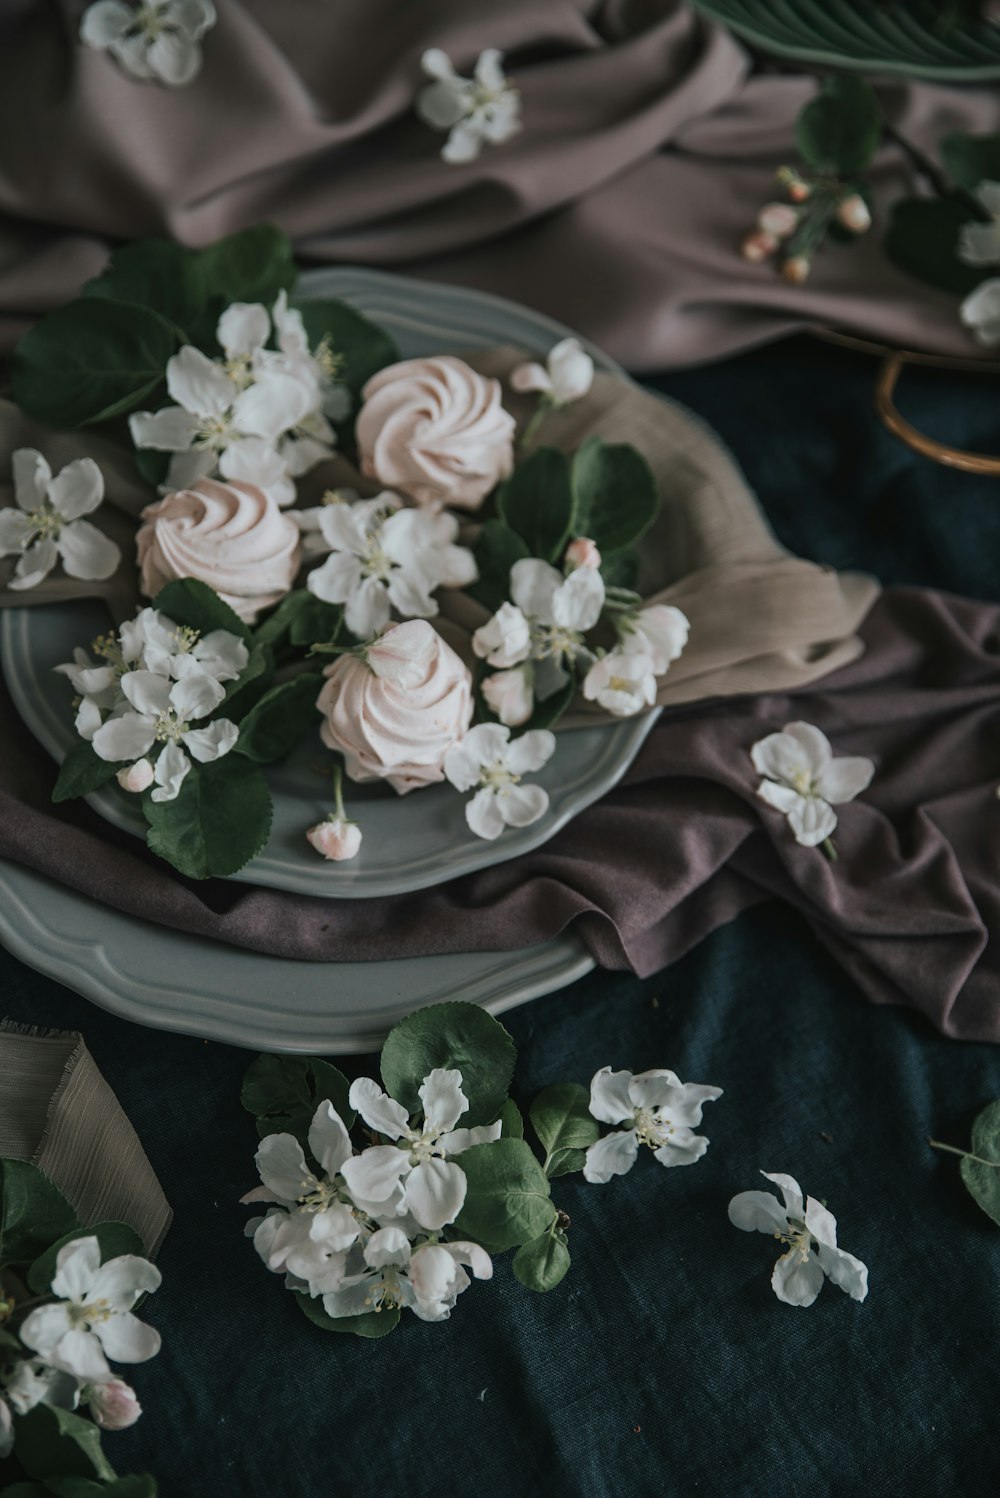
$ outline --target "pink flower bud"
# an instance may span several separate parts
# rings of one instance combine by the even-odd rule
[[[362,833],[357,824],[340,817],[333,817],[306,830],[306,836],[311,845],[328,860],[339,861],[348,860],[356,856],[362,843]]]
[[[800,284],[806,281],[810,273],[811,267],[811,262],[809,258],[803,255],[791,256],[783,262],[781,268],[781,275],[788,281],[795,284]]]
[[[855,193],[839,201],[836,211],[836,217],[843,226],[851,232],[857,234],[862,234],[870,228],[872,220],[870,211],[864,199],[859,194]]]
[[[118,771],[116,777],[119,785],[126,791],[138,793],[144,791],[153,783],[154,777],[153,766],[147,758],[142,758],[130,766],[125,767]]]
[[[779,202],[765,204],[758,213],[756,222],[758,229],[767,235],[782,240],[794,233],[799,223],[799,214],[791,204]]]
[[[568,571],[581,567],[595,569],[599,569],[602,561],[600,551],[592,539],[585,537],[580,537],[573,540],[567,548],[564,560]]]
[[[801,204],[808,200],[813,190],[811,184],[800,178],[796,178],[788,182],[787,189],[791,201],[796,204]]]
[[[483,679],[481,689],[484,698],[501,723],[509,727],[519,727],[531,718],[534,708],[534,700],[532,688],[523,669],[516,668],[497,672]]]
[[[142,1408],[133,1390],[123,1380],[113,1379],[107,1383],[91,1386],[87,1397],[93,1421],[102,1429],[117,1430],[128,1428],[136,1422],[142,1412]]]
[[[774,235],[766,233],[761,230],[755,230],[748,234],[744,239],[741,246],[741,252],[744,258],[755,263],[759,263],[774,255],[779,247],[779,241]]]

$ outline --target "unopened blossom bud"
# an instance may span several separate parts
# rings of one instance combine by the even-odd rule
[[[759,263],[772,256],[778,251],[780,241],[773,235],[759,230],[755,230],[748,234],[744,239],[741,246],[741,252],[744,258],[754,263]]]
[[[777,174],[777,180],[785,187],[792,202],[797,204],[805,202],[811,195],[813,190],[812,185],[800,176],[794,168],[782,167]]]
[[[807,280],[811,269],[811,261],[807,256],[801,255],[788,257],[781,265],[781,275],[788,281],[795,284],[801,284]]]
[[[867,204],[860,194],[853,193],[839,202],[836,211],[836,217],[843,226],[851,232],[857,234],[862,234],[870,228],[872,220],[870,211]]]
[[[601,553],[593,540],[587,537],[578,537],[571,542],[567,548],[564,559],[567,570],[573,570],[579,567],[599,569],[602,562]]]
[[[484,678],[481,685],[482,694],[489,707],[503,724],[509,727],[519,727],[528,722],[534,710],[534,699],[532,687],[523,668],[515,668],[494,673]]]
[[[757,228],[768,236],[772,236],[780,240],[787,238],[797,230],[800,215],[792,205],[780,202],[773,202],[765,205],[760,209],[756,220]]]
[[[153,783],[154,777],[153,766],[147,758],[142,758],[130,766],[124,767],[117,772],[116,778],[120,786],[125,790],[130,792],[139,793],[145,790]]]
[[[100,1428],[108,1430],[121,1430],[129,1427],[137,1421],[142,1412],[142,1408],[132,1388],[121,1380],[113,1379],[108,1382],[90,1387],[87,1398],[93,1420]]]
[[[313,848],[328,860],[339,861],[348,860],[356,856],[361,846],[362,834],[357,824],[339,816],[333,816],[307,830],[306,836]]]

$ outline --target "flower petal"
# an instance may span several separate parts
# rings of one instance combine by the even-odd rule
[[[230,752],[238,741],[239,730],[236,724],[226,719],[218,719],[202,729],[188,731],[182,735],[182,742],[189,753],[199,762],[206,763],[214,761]]]
[[[267,308],[261,304],[251,304],[243,302],[234,302],[228,306],[219,319],[216,330],[218,341],[228,355],[252,355],[264,346],[270,336],[271,324]]]
[[[285,432],[298,425],[311,409],[314,397],[306,385],[291,376],[269,371],[261,375],[235,402],[233,417],[239,431],[247,435],[261,437],[273,443]]]
[[[785,1207],[788,1216],[804,1222],[804,1204],[801,1189],[795,1179],[786,1174],[761,1171],[763,1176],[778,1186],[782,1193]]]
[[[709,1141],[705,1136],[699,1135],[686,1128],[675,1128],[668,1140],[654,1151],[654,1156],[660,1164],[669,1167],[693,1164],[702,1158],[709,1146]]]
[[[811,763],[807,750],[800,740],[785,732],[769,734],[754,744],[750,751],[753,764],[759,773],[785,785],[793,783],[798,775],[808,775],[811,770]]]
[[[25,550],[16,563],[15,574],[8,585],[13,590],[25,590],[35,586],[43,580],[56,565],[59,555],[56,543],[50,537],[37,541]]]
[[[95,1331],[107,1357],[120,1363],[141,1363],[154,1356],[160,1350],[161,1340],[159,1332],[129,1312],[112,1316],[108,1320],[96,1323]]]
[[[347,552],[336,552],[329,556],[322,565],[310,571],[306,579],[307,589],[322,601],[333,604],[343,604],[356,593],[362,584],[363,577],[361,564],[357,557]],[[386,601],[385,612],[388,619],[388,605]]]
[[[199,423],[197,417],[180,405],[172,405],[154,413],[146,412],[133,413],[129,418],[129,430],[135,446],[139,448],[150,448],[163,451],[180,452],[191,448],[199,429]]]
[[[836,1217],[820,1202],[810,1197],[805,1202],[804,1222],[817,1242],[831,1248],[837,1247],[837,1228]]]
[[[280,508],[290,505],[296,497],[296,489],[285,460],[270,442],[258,437],[244,437],[233,439],[219,455],[219,470],[223,477],[253,484],[266,492]]]
[[[467,1178],[459,1165],[434,1157],[414,1168],[405,1182],[404,1206],[416,1219],[421,1226],[430,1231],[438,1231],[456,1219],[464,1203],[467,1190]]]
[[[181,661],[195,660],[200,668],[219,681],[236,680],[249,661],[249,653],[244,640],[226,630],[218,629],[205,634],[196,643],[190,656],[180,656]]]
[[[638,1140],[635,1130],[611,1132],[588,1147],[583,1170],[584,1177],[589,1183],[607,1183],[613,1176],[626,1174],[635,1162],[638,1150]]]
[[[196,40],[189,33],[179,30],[164,30],[153,40],[146,53],[146,61],[153,74],[163,82],[173,87],[181,87],[191,82],[200,70],[202,59],[201,50]]]
[[[206,672],[198,670],[187,673],[169,689],[169,703],[180,718],[195,720],[208,716],[225,699],[225,690],[220,682]]]
[[[825,765],[816,779],[816,792],[826,801],[835,805],[849,802],[867,788],[873,778],[875,767],[872,760],[859,756],[835,758]]]
[[[506,823],[499,807],[496,792],[491,788],[485,788],[478,791],[465,808],[465,817],[470,830],[477,836],[486,840],[494,840],[502,834]]]
[[[40,1354],[46,1361],[50,1361],[58,1345],[73,1328],[73,1323],[68,1306],[64,1304],[48,1304],[31,1311],[19,1329],[19,1334],[25,1346]]]
[[[346,600],[344,617],[348,628],[355,637],[364,641],[370,640],[381,634],[389,623],[390,613],[389,593],[384,583],[375,576],[365,578]]]
[[[501,1137],[502,1122],[498,1119],[494,1124],[454,1129],[444,1134],[437,1142],[447,1157],[461,1153],[466,1149],[478,1144],[494,1142]]]
[[[536,771],[543,767],[555,752],[556,742],[554,734],[547,730],[533,730],[519,736],[511,741],[505,756],[507,766],[514,774],[521,775]]]
[[[113,1376],[97,1336],[90,1332],[79,1329],[72,1329],[62,1338],[57,1347],[46,1355],[46,1360],[53,1366],[80,1379],[83,1383],[102,1383],[110,1381]],[[25,1339],[25,1327],[21,1328],[21,1336]]]
[[[626,1070],[613,1072],[610,1066],[604,1066],[594,1076],[591,1083],[589,1109],[592,1116],[600,1121],[611,1124],[633,1119],[635,1106],[631,1098],[630,1084],[633,1078],[632,1073]]]
[[[552,379],[553,390],[557,401],[561,404],[576,400],[587,394],[593,382],[594,372],[594,362],[576,338],[567,338],[556,344],[549,353],[547,363]]]
[[[519,393],[550,393],[553,388],[553,382],[546,368],[535,362],[528,362],[514,367],[507,380],[512,389]]]
[[[64,570],[70,577],[86,580],[105,580],[113,574],[121,561],[121,552],[118,545],[93,524],[85,520],[75,520],[61,529],[56,544],[62,559]]]
[[[301,1144],[291,1134],[277,1133],[262,1139],[254,1158],[261,1180],[279,1202],[292,1203],[315,1189],[318,1183],[306,1164]]]
[[[868,1292],[868,1268],[861,1261],[844,1250],[821,1243],[817,1251],[819,1264],[824,1274],[839,1288],[859,1302],[864,1300]]]
[[[172,399],[190,413],[197,416],[222,416],[233,404],[239,392],[236,384],[221,366],[192,345],[188,344],[168,360],[166,368],[167,389]]]
[[[176,799],[180,792],[183,781],[191,769],[191,762],[178,744],[169,742],[162,750],[154,767],[154,778],[158,787],[151,791],[151,801],[158,803],[163,803]]]
[[[771,806],[787,816],[806,799],[790,786],[770,780],[762,780],[757,788],[757,795]]]
[[[391,1140],[397,1139],[405,1133],[408,1127],[408,1113],[402,1105],[390,1097],[371,1078],[361,1077],[352,1082],[349,1091],[349,1100],[351,1107],[355,1108],[369,1128]]]
[[[87,45],[99,49],[106,49],[111,43],[120,39],[134,23],[136,12],[119,0],[98,0],[84,12],[81,19],[80,40]]]
[[[409,1169],[408,1155],[402,1150],[390,1145],[382,1146],[373,1146],[344,1161],[341,1167],[341,1172],[353,1197],[375,1202],[386,1201],[392,1197],[402,1177]]]
[[[95,510],[100,504],[104,495],[104,480],[100,469],[92,458],[81,458],[68,463],[48,486],[48,497],[53,507],[64,520],[72,521]]]
[[[823,1283],[823,1271],[816,1256],[811,1251],[804,1259],[795,1248],[780,1257],[775,1265],[771,1280],[772,1287],[777,1298],[786,1304],[807,1308],[816,1300]]]
[[[36,532],[37,528],[27,514],[20,510],[8,507],[0,510],[0,555],[16,554],[22,551]]]
[[[599,620],[605,601],[605,586],[599,570],[587,567],[576,568],[555,593],[552,600],[552,614],[554,623],[561,628],[584,632],[594,627]]]
[[[813,725],[800,721],[785,724],[784,733],[800,744],[805,751],[810,768],[815,776],[832,759],[832,748],[826,735],[818,728]]]
[[[549,806],[549,795],[541,786],[533,785],[511,785],[503,787],[495,797],[496,806],[505,824],[514,827],[523,827],[531,825],[545,815]]]
[[[512,565],[510,576],[510,590],[512,600],[528,618],[545,623],[553,623],[553,600],[557,591],[563,584],[562,575],[548,563],[534,558],[525,558]]]
[[[171,684],[169,679],[147,670],[136,670],[122,675],[120,683],[122,692],[130,704],[139,713],[160,717],[169,711],[171,702]]]
[[[46,499],[49,485],[52,478],[50,466],[42,454],[34,448],[20,448],[13,452],[11,460],[14,491],[17,506],[27,512],[34,512],[42,506]]]
[[[787,1228],[788,1220],[786,1212],[772,1193],[758,1190],[739,1193],[729,1202],[728,1213],[730,1222],[736,1227],[744,1231],[756,1231],[772,1235],[776,1232],[784,1232]]]
[[[390,1225],[382,1228],[372,1235],[365,1247],[364,1258],[369,1267],[377,1269],[389,1266],[404,1266],[409,1263],[411,1254],[409,1241],[406,1235],[399,1227]]]
[[[446,1132],[452,1129],[461,1115],[468,1110],[469,1101],[462,1089],[462,1075],[459,1069],[434,1068],[422,1082],[418,1092],[423,1108],[426,1125],[440,1132]]]
[[[101,1265],[101,1253],[99,1241],[96,1235],[76,1238],[59,1250],[56,1261],[56,1272],[51,1282],[52,1293],[64,1299],[80,1301],[85,1299],[93,1286]]]
[[[130,1310],[140,1295],[155,1292],[163,1281],[160,1271],[149,1261],[138,1255],[119,1255],[101,1266],[94,1278],[88,1299],[99,1301],[106,1300],[113,1310],[120,1313]]]
[[[110,762],[125,760],[134,761],[145,755],[155,742],[155,721],[151,716],[132,713],[125,713],[118,717],[110,719],[94,732],[90,742],[100,758]]]
[[[452,128],[447,141],[441,152],[442,159],[449,164],[466,164],[476,160],[480,153],[485,133],[480,123],[472,119],[462,119]]]
[[[820,845],[831,836],[837,825],[837,817],[827,802],[818,797],[801,798],[788,814],[788,820],[797,841],[801,846],[812,847]]]

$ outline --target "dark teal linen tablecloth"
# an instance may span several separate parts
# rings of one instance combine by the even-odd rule
[[[963,1191],[955,1159],[928,1149],[927,1134],[965,1145],[974,1113],[1000,1093],[1000,1050],[945,1040],[908,1012],[868,1005],[794,914],[771,904],[745,914],[651,981],[600,972],[505,1017],[520,1051],[514,1091],[522,1105],[551,1080],[587,1081],[598,1067],[664,1067],[726,1091],[705,1113],[711,1149],[695,1168],[665,1172],[646,1153],[628,1176],[599,1188],[574,1177],[555,1182],[554,1199],[570,1216],[571,1274],[547,1297],[524,1291],[502,1256],[491,1283],[472,1285],[445,1326],[407,1319],[389,1339],[373,1343],[323,1334],[308,1324],[241,1234],[247,1212],[236,1199],[254,1183],[255,1131],[237,1100],[247,1052],[127,1025],[0,953],[0,1014],[32,1024],[79,1029],[138,1132],[177,1216],[159,1258],[165,1282],[142,1312],[164,1335],[160,1357],[133,1372],[146,1413],[134,1429],[105,1439],[118,1471],[154,1470],[168,1498],[687,1498],[760,1498],[802,1493],[889,1498],[977,1498],[1000,1493],[1000,1449],[995,1438],[1000,1338],[1000,1232]],[[919,460],[882,431],[869,412],[873,366],[861,358],[800,341],[656,383],[713,422],[743,464],[781,539],[799,554],[839,567],[868,568],[883,579],[1000,600],[1000,482],[952,473]],[[808,1311],[780,1305],[768,1286],[778,1244],[731,1228],[725,1211],[732,1194],[761,1186],[758,1169],[791,1173],[838,1216],[841,1244],[870,1266],[870,1296],[859,1306],[828,1284]],[[1000,434],[996,383],[921,372],[903,392],[908,416],[952,443],[988,450]]]

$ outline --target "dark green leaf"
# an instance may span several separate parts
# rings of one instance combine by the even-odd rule
[[[348,1097],[350,1084],[341,1071],[330,1063],[320,1058],[310,1058],[308,1063],[312,1084],[312,1098],[314,1105],[323,1100],[330,1101],[346,1127],[350,1129],[353,1125],[356,1117],[354,1109],[350,1106]]]
[[[564,687],[543,701],[537,701],[531,717],[523,731],[552,728],[568,709],[572,703],[576,694],[576,682],[571,673],[569,680]]]
[[[971,212],[953,199],[912,198],[899,200],[892,207],[890,220],[883,247],[888,257],[901,269],[925,283],[960,297],[968,295],[987,274],[987,268],[964,265],[956,256],[961,227],[972,220]]]
[[[89,742],[82,741],[69,752],[63,762],[52,793],[52,802],[60,802],[89,794],[112,780],[121,762],[109,762],[100,758]]]
[[[572,468],[572,482],[575,498],[573,529],[575,535],[592,538],[604,556],[632,545],[649,528],[658,513],[660,500],[655,480],[647,462],[636,449],[626,444],[608,444],[599,437],[592,437],[583,444],[574,457]]]
[[[170,454],[152,449],[136,448],[133,454],[140,476],[151,488],[158,489],[160,485],[165,483],[170,461]]]
[[[519,1109],[512,1099],[508,1098],[504,1103],[498,1115],[502,1125],[501,1137],[523,1139],[524,1135],[524,1122]]]
[[[329,644],[335,643],[339,636],[343,622],[343,608],[325,602],[307,593],[307,602],[291,621],[290,638],[293,645],[308,646],[318,643]]]
[[[71,428],[105,420],[148,403],[162,383],[167,362],[181,342],[172,325],[149,308],[95,298],[80,298],[46,315],[21,338],[10,363],[13,398],[29,416],[55,428]]]
[[[315,732],[318,722],[316,701],[324,680],[320,674],[307,672],[272,688],[262,696],[241,721],[236,751],[258,763],[272,763],[284,757],[310,732]]]
[[[196,630],[203,635],[221,628],[248,642],[251,634],[250,627],[206,584],[192,577],[168,582],[153,599],[155,608],[177,623]]]
[[[461,1127],[482,1125],[495,1119],[506,1097],[515,1064],[516,1052],[512,1038],[500,1023],[477,1005],[457,1001],[423,1007],[409,1015],[391,1030],[381,1052],[381,1071],[385,1087],[411,1114],[421,1108],[418,1089],[431,1070],[456,1068],[462,1073],[462,1089],[470,1105],[459,1121]]]
[[[312,596],[304,589],[297,589],[286,595],[277,606],[255,629],[253,635],[254,642],[259,645],[275,646],[283,642],[289,634],[292,622],[298,613]]]
[[[556,1287],[566,1275],[571,1261],[565,1233],[558,1229],[553,1232],[545,1232],[520,1247],[514,1255],[512,1266],[515,1276],[530,1290],[541,1293],[549,1291]]]
[[[375,1311],[355,1316],[330,1318],[323,1309],[321,1301],[296,1292],[295,1297],[304,1315],[317,1326],[329,1332],[357,1335],[366,1338],[379,1338],[394,1330],[400,1318],[400,1312],[398,1308]]]
[[[967,1189],[984,1212],[1000,1226],[1000,1099],[990,1104],[979,1113],[973,1123],[971,1150],[979,1159],[963,1158],[961,1162],[961,1175]],[[982,1161],[996,1161],[995,1167]]]
[[[553,563],[561,557],[574,523],[574,496],[567,456],[557,449],[541,447],[518,465],[497,491],[496,501],[499,517],[526,542],[530,555]]]
[[[84,285],[80,294],[86,298],[102,298],[149,307],[189,334],[195,326],[207,299],[208,291],[203,265],[196,253],[172,241],[153,238],[125,245],[113,252],[105,270]]]
[[[478,580],[465,591],[493,613],[510,597],[510,573],[514,563],[530,556],[528,544],[502,520],[490,519],[485,522],[475,540],[472,547],[479,575]]]
[[[970,191],[975,191],[983,181],[1000,181],[1000,134],[984,135],[972,135],[961,132],[954,132],[941,140],[940,151],[945,169],[958,185]]]
[[[103,1222],[90,1227],[80,1227],[65,1235],[37,1258],[28,1271],[26,1278],[28,1286],[38,1295],[48,1294],[56,1270],[58,1252],[67,1244],[82,1237],[96,1236],[100,1246],[102,1263],[122,1255],[146,1256],[146,1247],[138,1233],[124,1222]]]
[[[614,587],[634,590],[639,575],[639,561],[638,554],[630,549],[613,553],[606,559],[602,557],[601,573],[606,587]]]
[[[1,1491],[0,1498],[40,1498],[156,1498],[157,1488],[154,1478],[148,1474],[126,1476],[110,1482],[98,1481],[79,1476],[59,1476],[49,1477],[42,1483],[19,1484]]]
[[[289,290],[298,276],[288,236],[272,225],[260,224],[225,237],[201,250],[196,258],[208,294],[221,296],[227,303],[236,301],[265,303],[269,308],[282,289]]]
[[[261,769],[245,757],[232,753],[214,762],[192,766],[174,800],[154,803],[149,792],[143,794],[143,808],[149,827],[146,841],[151,850],[190,878],[228,877],[246,865],[266,844],[271,824],[273,803]]]
[[[215,715],[240,722],[267,690],[274,670],[273,658],[269,649],[254,643],[251,647],[247,664],[238,679],[225,682],[226,695]]]
[[[0,1265],[29,1265],[51,1245],[79,1226],[75,1213],[59,1189],[35,1166],[23,1161],[3,1158],[0,1162]]]
[[[337,1068],[321,1058],[298,1058],[262,1054],[255,1059],[245,1075],[241,1092],[242,1105],[264,1123],[263,1133],[290,1132],[298,1137],[301,1128],[303,1139],[319,1101],[329,1099],[348,1129],[353,1125],[355,1115],[348,1102],[349,1082]]]
[[[851,74],[839,74],[824,78],[819,96],[808,103],[799,114],[795,130],[796,146],[803,159],[816,170],[849,177],[866,170],[879,146],[883,125],[883,117],[876,93],[866,80]]]
[[[589,1091],[576,1083],[562,1083],[550,1086],[537,1095],[529,1110],[533,1127],[546,1152],[544,1168],[549,1178],[582,1169],[586,1149],[600,1137],[599,1125],[589,1112]]]
[[[69,1411],[39,1404],[26,1414],[15,1419],[15,1441],[17,1457],[28,1476],[43,1479],[52,1477],[75,1476],[113,1480],[116,1474],[102,1451],[99,1430],[95,1424]]]
[[[389,333],[340,300],[297,300],[292,304],[301,312],[311,350],[324,342],[337,362],[335,378],[357,395],[368,380],[381,369],[399,359],[399,350]]]
[[[461,1165],[467,1180],[467,1192],[464,1205],[454,1225],[455,1232],[478,1242],[492,1252],[501,1252],[528,1242],[547,1230],[555,1216],[548,1180],[527,1144],[523,1140],[502,1138],[492,1143],[473,1146],[461,1153]]]

